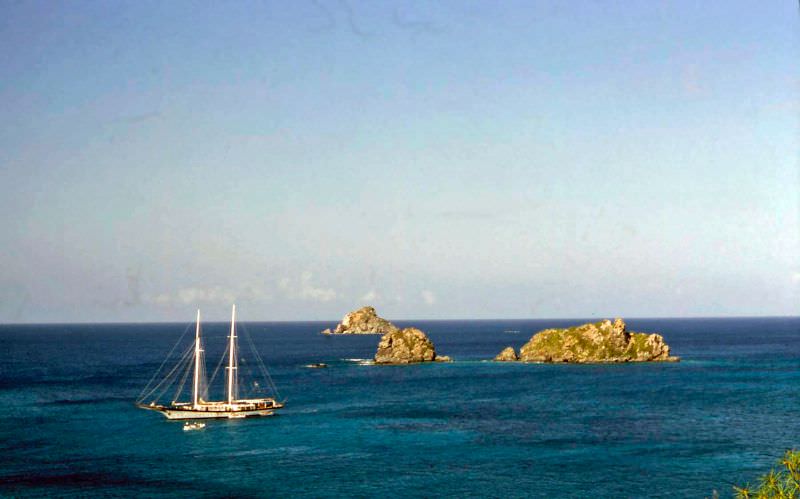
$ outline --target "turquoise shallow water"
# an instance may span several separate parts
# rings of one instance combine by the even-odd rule
[[[507,345],[520,346],[538,329],[582,321],[418,321],[414,324],[428,332],[440,352],[455,357],[455,363],[396,367],[363,366],[352,360],[371,357],[379,337],[329,337],[316,334],[330,323],[245,323],[288,404],[279,417],[210,422],[204,431],[183,432],[181,425],[132,404],[186,324],[0,326],[0,337],[5,353],[0,360],[0,495],[86,495],[331,497],[336,496],[648,497],[710,497],[716,488],[722,497],[730,496],[730,484],[751,481],[768,469],[787,447],[800,447],[800,319],[630,319],[631,329],[662,333],[682,363],[595,366],[527,365],[484,362]],[[224,342],[226,324],[205,325],[209,370],[213,370],[212,350]],[[303,364],[322,361],[331,365],[329,369],[306,369]]]

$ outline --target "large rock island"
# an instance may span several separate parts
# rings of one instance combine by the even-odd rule
[[[434,345],[428,337],[420,330],[416,328],[410,327],[400,330],[390,331],[381,338],[374,359],[375,364],[405,364],[435,361],[446,362],[452,360],[448,357],[436,354]]]
[[[524,362],[551,362],[592,363],[678,361],[678,357],[670,356],[670,348],[664,341],[662,335],[630,332],[622,319],[616,319],[613,323],[609,320],[561,329],[546,329],[535,334],[520,350],[518,360]],[[514,360],[506,348],[495,360]]]
[[[385,334],[399,331],[399,328],[395,326],[390,322],[378,316],[374,308],[370,306],[366,306],[345,315],[340,324],[338,324],[332,332],[329,328],[321,332],[324,334],[376,334],[385,335]]]

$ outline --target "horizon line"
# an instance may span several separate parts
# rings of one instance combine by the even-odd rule
[[[410,322],[414,321],[431,322],[475,322],[510,321],[587,320],[603,320],[608,319],[612,320],[616,318],[611,316],[581,317],[574,316],[572,317],[545,317],[539,318],[535,317],[515,318],[449,318],[427,319],[423,318],[403,319],[391,319],[396,322]],[[726,319],[785,319],[800,318],[800,315],[744,315],[740,316],[732,315],[690,315],[688,316],[640,316],[622,317],[624,321],[635,320],[653,320],[657,319],[678,320],[690,319],[701,320]],[[134,325],[177,324],[191,323],[195,321],[148,321],[134,322],[112,321],[93,322],[81,321],[69,322],[48,321],[44,322],[0,322],[0,327],[9,326],[43,326],[66,325]],[[237,323],[322,323],[341,322],[336,320],[329,320],[319,319],[317,320],[237,320]],[[228,320],[209,320],[204,323],[228,323]]]

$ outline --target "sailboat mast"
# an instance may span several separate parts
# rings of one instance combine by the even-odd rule
[[[236,367],[235,364],[236,355],[235,348],[235,314],[236,308],[234,303],[232,310],[229,351],[228,381],[227,400],[230,405],[234,400],[234,379]]]
[[[195,342],[194,361],[193,396],[193,404],[194,408],[197,408],[199,401],[199,389],[200,367],[200,311],[198,308],[197,312],[196,327]]]

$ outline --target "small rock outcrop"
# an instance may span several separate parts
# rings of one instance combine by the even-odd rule
[[[626,325],[622,319],[616,319],[613,323],[609,320],[562,329],[548,329],[538,332],[520,349],[519,360],[525,362],[560,362],[583,363],[677,361],[678,357],[670,356],[670,349],[661,335],[631,332],[627,331]]]
[[[324,334],[378,334],[383,335],[400,330],[390,322],[378,316],[374,308],[370,306],[366,306],[357,310],[351,312],[345,315],[340,324],[339,323],[332,332],[329,328],[321,332]]]
[[[436,361],[444,362],[451,361],[449,357],[436,354],[434,345],[424,332],[416,328],[410,327],[401,330],[397,329],[383,335],[379,343],[374,359],[375,364],[405,364]]]
[[[503,362],[509,362],[518,361],[519,359],[515,350],[513,347],[509,346],[499,353],[493,360]]]

